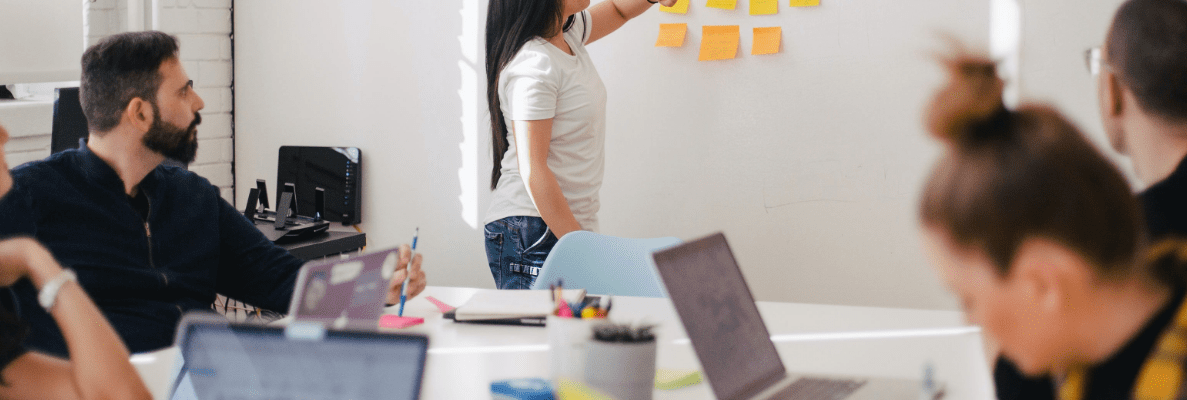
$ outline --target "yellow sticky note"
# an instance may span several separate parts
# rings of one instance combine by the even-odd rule
[[[672,24],[660,24],[660,29],[657,41],[655,47],[680,47],[683,45],[687,29],[687,23],[674,23]]]
[[[664,6],[660,6],[660,11],[671,13],[681,14],[685,14],[688,12],[691,0],[678,0],[676,4],[671,7]]]
[[[778,53],[781,40],[781,27],[755,27],[753,30],[753,36],[752,55],[758,55]]]
[[[767,15],[776,14],[778,9],[778,0],[750,0],[750,15]]]
[[[736,9],[737,0],[708,0],[706,7],[732,10]]]
[[[702,61],[715,60],[732,59],[736,57],[740,39],[740,30],[738,25],[731,25],[715,26],[707,25],[702,27],[702,34],[700,54],[698,60]]]
[[[820,0],[790,0],[790,7],[799,7],[820,6]]]

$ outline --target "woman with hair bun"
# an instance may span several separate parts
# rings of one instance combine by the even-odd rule
[[[952,76],[949,84],[937,93],[925,117],[930,134],[948,145],[922,193],[919,213],[928,256],[948,287],[959,297],[967,317],[1000,345],[1002,353],[1026,375],[1051,377],[1045,385],[1013,386],[1014,393],[999,393],[1000,398],[1081,400],[1104,399],[1186,399],[1184,367],[1187,355],[1187,308],[1182,307],[1187,287],[1187,251],[1182,243],[1166,242],[1146,252],[1143,246],[1143,224],[1139,206],[1122,174],[1070,123],[1050,106],[1032,105],[1009,111],[1001,102],[1001,85],[991,61],[961,55],[943,61]]]

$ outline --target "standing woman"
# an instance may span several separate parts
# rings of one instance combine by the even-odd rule
[[[491,184],[493,195],[485,226],[487,258],[498,289],[525,289],[530,287],[556,241],[567,233],[578,230],[597,230],[598,193],[603,179],[606,91],[584,46],[611,33],[655,4],[674,5],[677,0],[604,0],[591,8],[589,0],[490,0],[486,31],[487,97],[492,126],[493,164]]]

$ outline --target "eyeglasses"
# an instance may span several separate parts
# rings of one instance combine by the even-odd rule
[[[1086,67],[1092,76],[1098,76],[1100,73],[1102,68],[1109,68],[1102,58],[1101,47],[1092,47],[1094,48],[1087,49],[1084,54]]]

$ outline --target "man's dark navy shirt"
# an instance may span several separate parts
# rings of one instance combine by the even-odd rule
[[[297,273],[303,262],[271,242],[221,196],[218,188],[202,177],[181,168],[160,165],[149,173],[138,187],[147,202],[147,217],[136,209],[134,200],[125,193],[123,181],[107,163],[85,147],[53,154],[46,159],[25,164],[12,170],[15,185],[0,203],[0,236],[27,235],[42,242],[64,267],[75,269],[79,282],[125,342],[131,352],[151,351],[172,345],[180,315],[191,310],[209,309],[217,293],[266,309],[287,311]],[[25,279],[9,289],[15,294],[17,314],[32,328],[24,347],[57,355],[66,355],[67,349],[55,322],[38,304],[36,289]]]
[[[1152,244],[1160,240],[1175,237],[1187,240],[1187,158],[1180,161],[1175,171],[1165,179],[1152,185],[1139,195],[1144,211],[1148,231]]]

